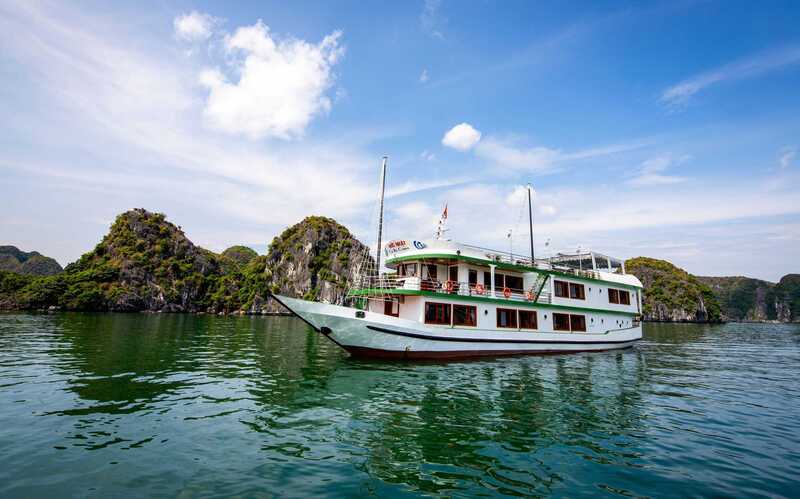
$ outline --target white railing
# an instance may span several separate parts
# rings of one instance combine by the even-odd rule
[[[495,262],[509,264],[531,267],[531,258],[527,256],[470,245],[462,245],[463,247],[484,253],[486,258]],[[601,279],[601,275],[598,271],[590,269],[579,269],[569,266],[552,262],[546,258],[539,258],[535,260],[533,267],[538,269],[547,270],[551,270],[576,276],[594,279]]]
[[[551,303],[550,291],[543,291],[537,296],[537,289],[525,290],[502,288],[495,289],[494,294],[489,287],[481,284],[451,281],[441,281],[433,279],[422,279],[418,277],[384,276],[378,277],[362,277],[356,284],[355,289],[366,290],[372,294],[389,294],[394,290],[425,291],[439,293],[446,295],[484,297],[526,302]]]

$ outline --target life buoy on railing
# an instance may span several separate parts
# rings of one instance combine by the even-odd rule
[[[511,290],[507,287],[504,287],[503,292],[503,296],[506,298],[510,298],[511,294]]]
[[[534,301],[535,296],[533,292],[534,291],[529,290],[527,291],[526,292],[526,299],[529,301]]]
[[[445,284],[445,291],[449,293],[450,293],[454,290],[455,286],[455,285],[454,281],[448,280]]]
[[[474,287],[476,293],[482,295],[485,293],[485,288],[483,284],[478,283],[478,284],[475,285],[475,289]]]

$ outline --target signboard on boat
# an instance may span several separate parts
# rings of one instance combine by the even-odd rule
[[[423,242],[414,240],[415,241],[401,240],[393,240],[386,243],[384,248],[384,252],[386,256],[394,255],[399,252],[411,249],[412,247],[416,249],[423,249],[427,246]]]

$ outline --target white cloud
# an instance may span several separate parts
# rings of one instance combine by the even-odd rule
[[[443,22],[440,15],[441,0],[425,0],[422,13],[420,15],[420,23],[423,30],[432,37],[442,40],[444,39],[440,26]]]
[[[661,102],[670,107],[677,108],[686,103],[692,96],[710,86],[724,81],[751,77],[792,64],[800,63],[800,46],[790,46],[763,52],[694,76],[664,90],[660,98]]]
[[[425,83],[429,81],[429,75],[427,69],[423,69],[423,70],[419,77],[419,82],[421,83]]]
[[[386,196],[388,198],[428,190],[454,186],[470,182],[470,179],[464,178],[450,178],[452,179],[440,180],[420,180],[416,179],[407,181],[397,186],[391,188],[387,191]]]
[[[421,159],[422,159],[426,161],[432,161],[434,160],[436,156],[434,154],[427,150],[423,150],[421,154],[420,155]]]
[[[444,136],[441,141],[443,145],[462,151],[467,151],[476,145],[481,140],[481,133],[469,124],[467,123],[461,123],[450,129]]]
[[[636,149],[644,146],[645,142],[641,141],[580,150],[573,152],[566,152],[556,149],[542,146],[526,147],[517,145],[517,141],[487,136],[475,146],[474,151],[477,156],[493,164],[498,170],[510,172],[527,171],[542,174],[555,172],[560,170],[564,162],[583,160],[616,154]]]
[[[209,14],[193,11],[188,14],[183,14],[174,18],[173,24],[176,37],[183,40],[193,42],[206,40],[211,36],[214,25],[218,23],[217,19]]]
[[[669,154],[664,154],[645,160],[642,164],[636,176],[628,180],[627,183],[634,186],[655,186],[673,184],[683,182],[687,179],[684,177],[664,175],[662,172],[671,167],[685,162],[689,160],[690,156],[682,156],[677,158]]]
[[[220,69],[207,69],[200,75],[200,83],[210,90],[203,115],[211,128],[234,134],[242,134],[250,138],[275,137],[286,139],[302,136],[307,126],[315,116],[327,113],[331,107],[331,100],[326,93],[336,80],[332,69],[345,51],[338,43],[342,33],[337,30],[315,45],[299,39],[275,40],[266,25],[259,20],[254,26],[239,27],[233,35],[226,38],[225,47],[230,54],[237,58],[232,64],[238,81],[230,82]]]
[[[498,166],[519,170],[526,170],[544,172],[553,169],[555,163],[561,159],[562,155],[560,151],[543,147],[521,148],[515,147],[508,142],[488,137],[477,146],[475,151],[478,156],[494,163]]]
[[[797,153],[797,147],[787,147],[782,150],[779,160],[780,168],[788,168],[792,163]]]

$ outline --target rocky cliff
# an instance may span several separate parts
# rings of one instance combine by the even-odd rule
[[[719,303],[710,288],[694,276],[666,261],[643,257],[638,257],[625,261],[626,271],[635,275],[644,284],[643,318],[647,321],[674,322],[718,322],[722,320],[722,316]]]
[[[724,320],[737,321],[772,321],[787,322],[800,320],[800,274],[790,274],[785,276],[777,283],[739,276],[733,277],[699,277],[698,279],[710,287],[721,303]]]
[[[19,274],[28,275],[44,276],[57,274],[63,271],[62,267],[57,261],[52,258],[44,256],[37,252],[24,252],[13,246],[0,246],[0,270]]]
[[[37,309],[53,307],[70,310],[241,313],[262,313],[284,311],[268,299],[270,291],[340,304],[355,266],[363,260],[367,249],[342,226],[327,217],[310,217],[289,228],[271,242],[267,255],[260,256],[247,247],[235,246],[219,255],[194,245],[177,226],[167,221],[163,214],[137,209],[119,215],[102,241],[91,251],[57,275],[36,278],[11,272],[0,272],[0,309]]]

